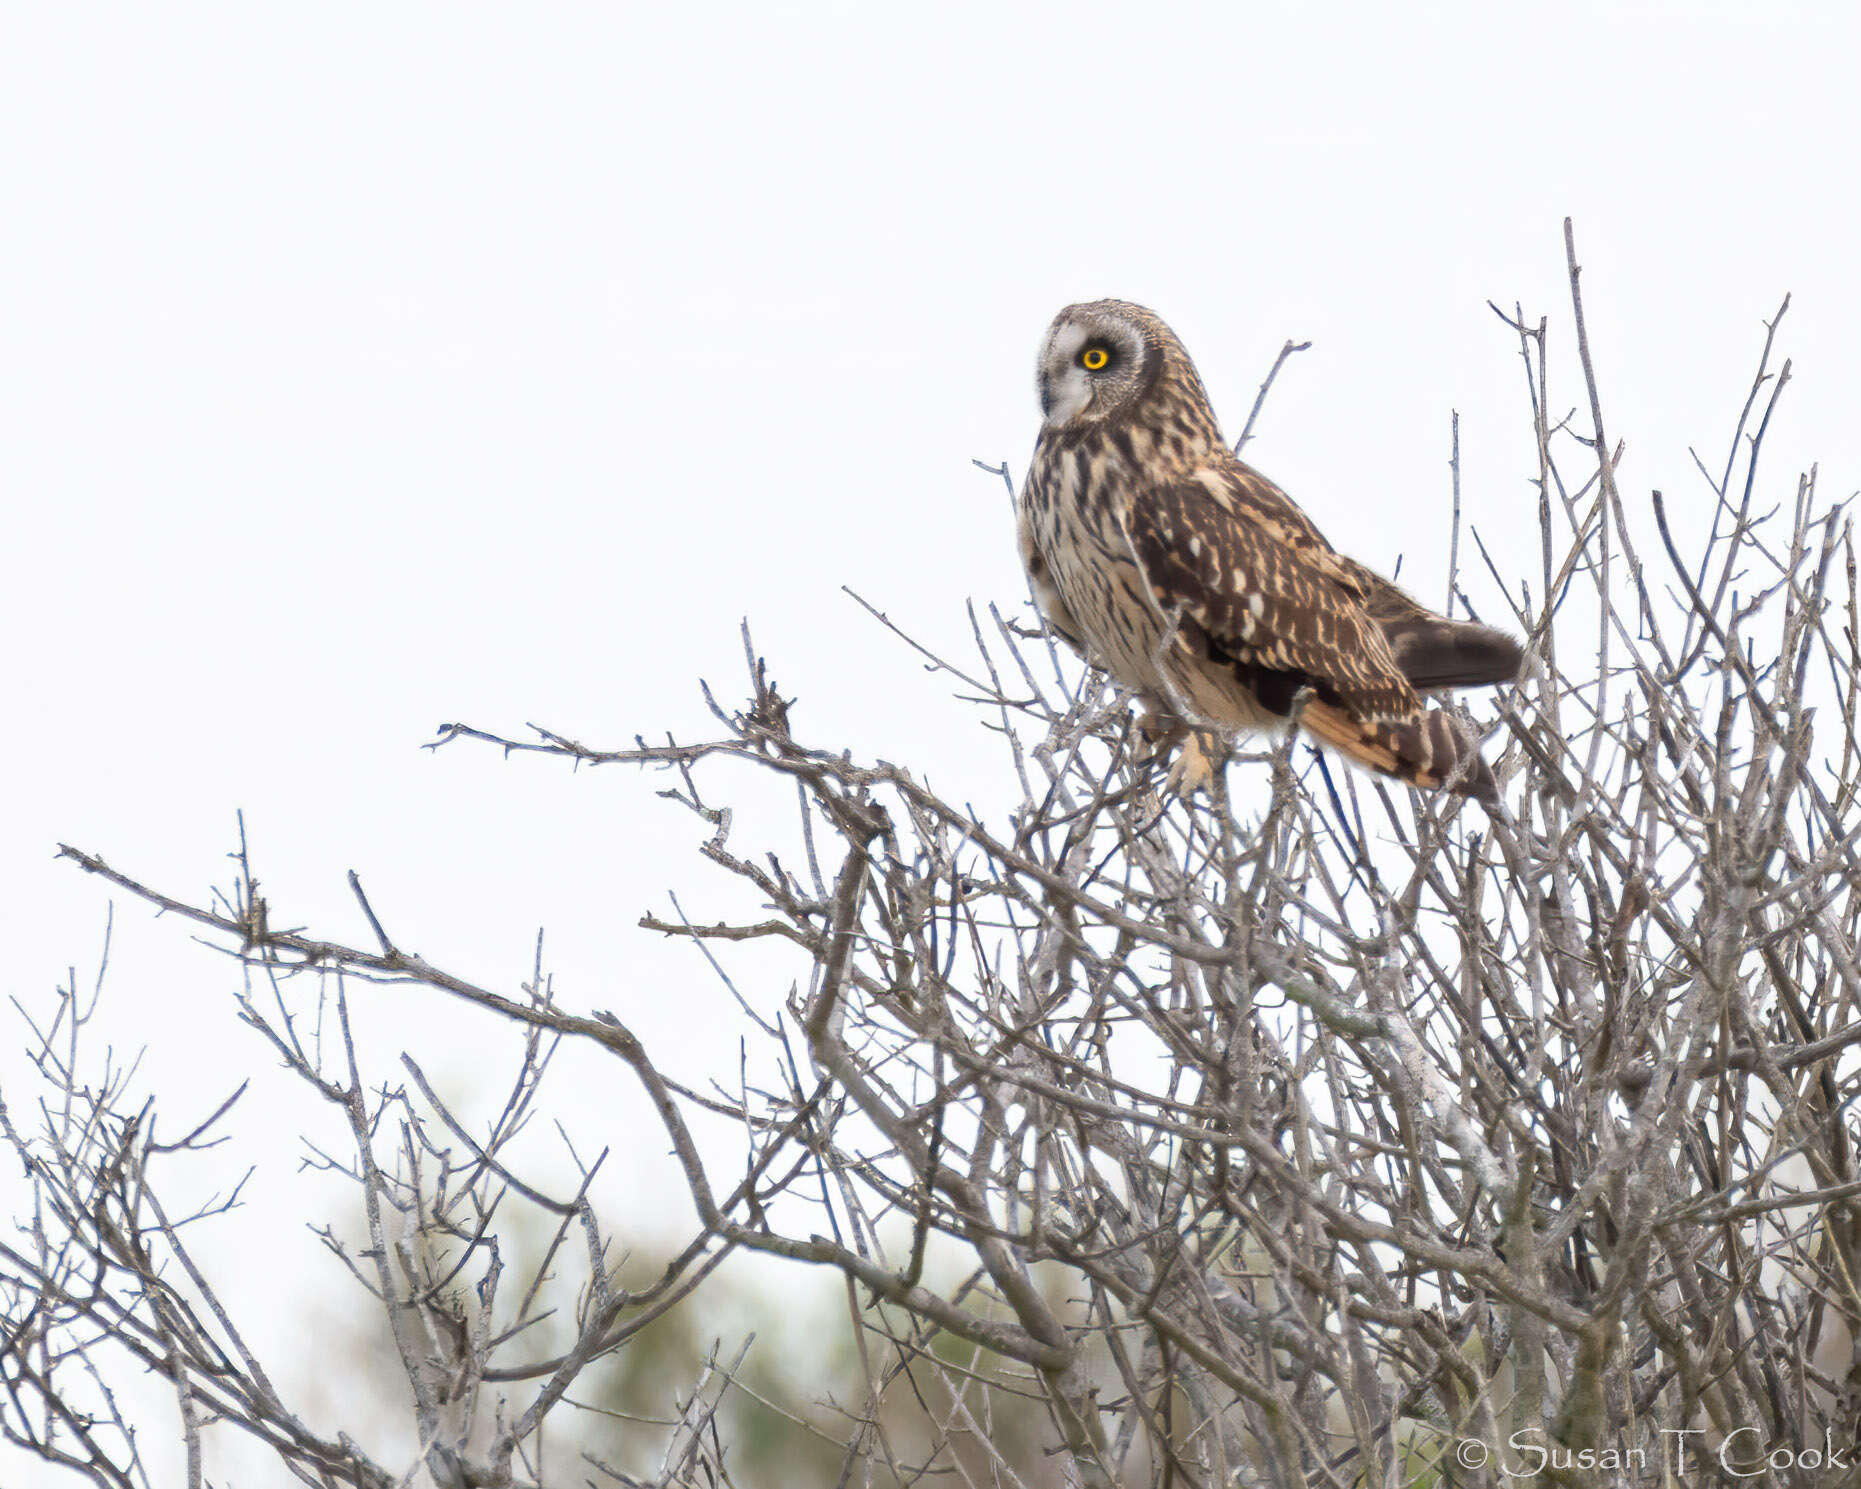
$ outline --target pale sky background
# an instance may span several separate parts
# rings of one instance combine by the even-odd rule
[[[42,1012],[69,964],[92,976],[110,895],[52,852],[64,839],[181,896],[224,883],[242,808],[276,920],[365,941],[343,875],[356,868],[400,941],[455,972],[514,989],[542,924],[565,1004],[613,1008],[690,1080],[733,1069],[738,1028],[701,962],[633,927],[674,888],[694,917],[736,902],[695,850],[705,831],[640,775],[421,746],[446,719],[515,732],[531,719],[600,745],[707,728],[696,679],[740,696],[739,618],[748,617],[807,739],[914,764],[960,797],[1004,788],[978,723],[840,592],[851,584],[931,645],[962,645],[965,601],[1023,602],[1004,490],[971,457],[1023,469],[1036,430],[1032,360],[1049,317],[1066,302],[1109,295],[1150,303],[1184,336],[1232,436],[1284,339],[1315,343],[1283,373],[1249,452],[1339,543],[1438,602],[1445,573],[1450,412],[1460,410],[1467,519],[1522,566],[1534,550],[1529,425],[1515,343],[1486,300],[1549,316],[1563,403],[1578,401],[1560,221],[1574,216],[1598,369],[1631,503],[1659,485],[1683,514],[1704,501],[1688,445],[1720,464],[1770,314],[1793,291],[1780,347],[1795,363],[1765,467],[1777,497],[1815,460],[1830,500],[1861,486],[1857,11],[1778,2],[1748,5],[1128,6],[6,6],[0,37],[0,621],[6,641],[0,991]],[[289,1357],[295,1293],[320,1293],[331,1270],[297,1221],[326,1218],[298,1191],[291,1134],[321,1121],[232,1015],[230,966],[120,898],[103,1022],[178,1130],[249,1073],[256,1085],[227,1173],[267,1154],[252,1210],[207,1249],[277,1258],[269,1289],[251,1289],[261,1344]],[[381,1078],[406,1046],[458,1092],[507,1067],[495,1033],[427,992],[369,990],[356,1003]],[[625,1147],[637,1109],[568,1070],[583,1132]],[[18,1024],[0,1039],[0,1090],[24,1107]],[[643,1150],[620,1175],[661,1176],[658,1141]]]

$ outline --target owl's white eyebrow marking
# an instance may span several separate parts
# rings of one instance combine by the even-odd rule
[[[1043,362],[1057,356],[1070,361],[1087,339],[1088,333],[1085,327],[1075,322],[1066,322],[1054,328]]]
[[[1050,427],[1059,427],[1070,421],[1085,407],[1091,396],[1091,387],[1085,373],[1073,364],[1076,354],[1089,337],[1088,328],[1070,320],[1054,326],[1040,359],[1038,378],[1050,400],[1044,422]]]

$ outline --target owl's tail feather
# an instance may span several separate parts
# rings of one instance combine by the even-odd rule
[[[1524,656],[1516,639],[1484,625],[1434,616],[1383,619],[1380,623],[1396,662],[1412,685],[1420,691],[1507,683],[1516,678]]]
[[[1478,742],[1451,716],[1442,710],[1427,710],[1414,722],[1393,724],[1361,722],[1341,706],[1311,697],[1299,713],[1299,723],[1306,731],[1360,765],[1424,789],[1448,789],[1490,804],[1498,801],[1496,780],[1478,750]]]

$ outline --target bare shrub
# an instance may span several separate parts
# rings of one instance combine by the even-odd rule
[[[1246,756],[1214,802],[1159,799],[1161,767],[1135,763],[1128,704],[1013,613],[973,612],[974,656],[931,659],[994,725],[1020,804],[988,818],[929,789],[923,772],[809,740],[751,647],[749,697],[704,740],[607,749],[448,725],[441,737],[582,764],[655,766],[708,833],[701,854],[754,892],[753,919],[642,922],[695,943],[738,1000],[753,1041],[743,1079],[682,1086],[613,1013],[564,1007],[543,973],[515,992],[486,987],[402,949],[370,909],[372,947],[280,929],[244,867],[230,893],[208,904],[167,895],[70,848],[81,866],[204,929],[247,968],[240,1013],[348,1125],[370,1242],[350,1262],[391,1326],[427,1473],[436,1484],[793,1482],[782,1465],[736,1452],[728,1424],[745,1357],[740,1341],[702,1363],[677,1424],[624,1428],[629,1461],[538,1462],[541,1429],[585,1372],[705,1287],[732,1252],[760,1252],[845,1278],[862,1380],[834,1430],[838,1482],[1134,1485],[1500,1483],[1518,1471],[1565,1483],[1708,1482],[1770,1463],[1776,1483],[1841,1482],[1856,1427],[1858,1222],[1850,1108],[1857,1084],[1857,597],[1852,532],[1804,475],[1779,502],[1758,471],[1764,434],[1790,368],[1773,369],[1774,320],[1725,462],[1700,468],[1712,514],[1702,534],[1675,533],[1662,503],[1621,493],[1569,252],[1580,412],[1569,415],[1547,323],[1509,312],[1536,441],[1541,549],[1527,577],[1457,530],[1533,648],[1528,675],[1493,702],[1499,812],[1332,771],[1300,744]],[[37,1048],[53,1096],[34,1129],[4,1128],[33,1175],[37,1208],[0,1252],[6,1435],[106,1485],[149,1481],[110,1396],[109,1349],[171,1383],[197,1484],[203,1423],[238,1423],[306,1484],[395,1485],[415,1472],[293,1415],[220,1306],[158,1198],[164,1167],[206,1134],[157,1143],[151,1119],[75,1073],[82,1000],[68,994]],[[560,1041],[594,1046],[650,1096],[669,1168],[699,1217],[688,1243],[647,1286],[614,1283],[611,1230],[581,1191],[548,1194],[504,1160]],[[453,1118],[411,1057],[397,1086],[371,1088],[349,1037],[359,990],[381,981],[421,985],[506,1019],[520,1067],[503,1119],[477,1135]],[[745,843],[724,788],[747,768],[794,793],[792,835]],[[556,1244],[523,1281],[504,1275],[500,1204],[548,1216]],[[573,1316],[573,1345],[540,1360],[523,1325],[546,1306]],[[694,1114],[723,1115],[742,1135],[731,1163],[708,1161]]]

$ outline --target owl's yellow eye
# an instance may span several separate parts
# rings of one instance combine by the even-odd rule
[[[1098,346],[1086,348],[1079,357],[1080,365],[1089,371],[1103,370],[1110,362],[1110,355],[1105,348]]]

